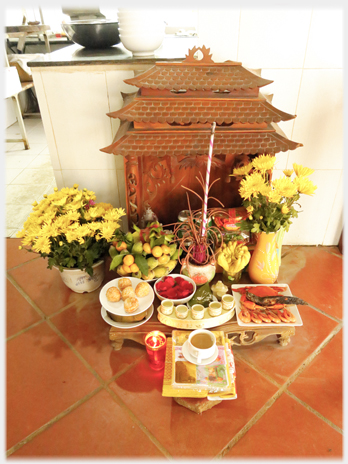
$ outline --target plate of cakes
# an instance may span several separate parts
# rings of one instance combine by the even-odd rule
[[[110,318],[119,322],[132,322],[139,321],[146,317],[147,311],[154,301],[154,292],[149,283],[141,279],[132,277],[123,277],[112,280],[103,286],[99,296],[100,302]]]

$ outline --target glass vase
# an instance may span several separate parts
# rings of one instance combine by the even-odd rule
[[[230,285],[239,283],[240,280],[242,275],[242,270],[239,271],[239,272],[232,274],[228,273],[227,271],[223,270],[222,277],[223,283],[228,286]]]

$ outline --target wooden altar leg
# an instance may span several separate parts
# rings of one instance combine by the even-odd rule
[[[292,336],[295,335],[295,327],[289,327],[288,329],[287,327],[285,331],[278,335],[278,341],[281,346],[286,346],[289,344],[291,335]]]

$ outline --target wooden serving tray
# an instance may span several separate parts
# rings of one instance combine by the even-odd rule
[[[157,311],[157,316],[159,321],[164,324],[168,326],[177,328],[182,329],[194,330],[199,329],[206,329],[219,326],[224,323],[229,321],[234,316],[235,312],[235,306],[230,310],[222,310],[221,315],[217,316],[210,316],[208,308],[205,308],[204,318],[199,320],[192,319],[190,308],[188,315],[185,319],[181,319],[177,318],[175,312],[175,307],[171,315],[164,315],[161,311],[161,306],[158,306]]]

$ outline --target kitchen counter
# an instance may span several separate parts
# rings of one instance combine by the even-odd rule
[[[76,44],[71,45],[49,54],[45,54],[44,57],[28,62],[28,66],[33,68],[38,67],[66,66],[95,65],[136,64],[152,64],[157,61],[180,61],[184,59],[189,49],[196,45],[197,37],[184,37],[169,36],[164,39],[163,43],[159,49],[155,51],[154,55],[147,57],[135,57],[121,43],[112,47],[104,49],[88,49]]]
[[[55,177],[58,188],[71,187],[76,183],[95,192],[98,202],[110,203],[115,207],[127,208],[126,193],[126,183],[123,157],[101,152],[100,150],[111,144],[121,122],[106,115],[123,107],[123,94],[138,92],[138,88],[124,83],[124,80],[146,71],[158,61],[182,61],[190,49],[197,44],[197,37],[185,38],[172,36],[166,37],[162,45],[151,57],[135,57],[120,44],[103,50],[92,50],[73,44],[27,63],[31,70]],[[126,216],[122,222],[123,229],[127,230],[128,226]]]

